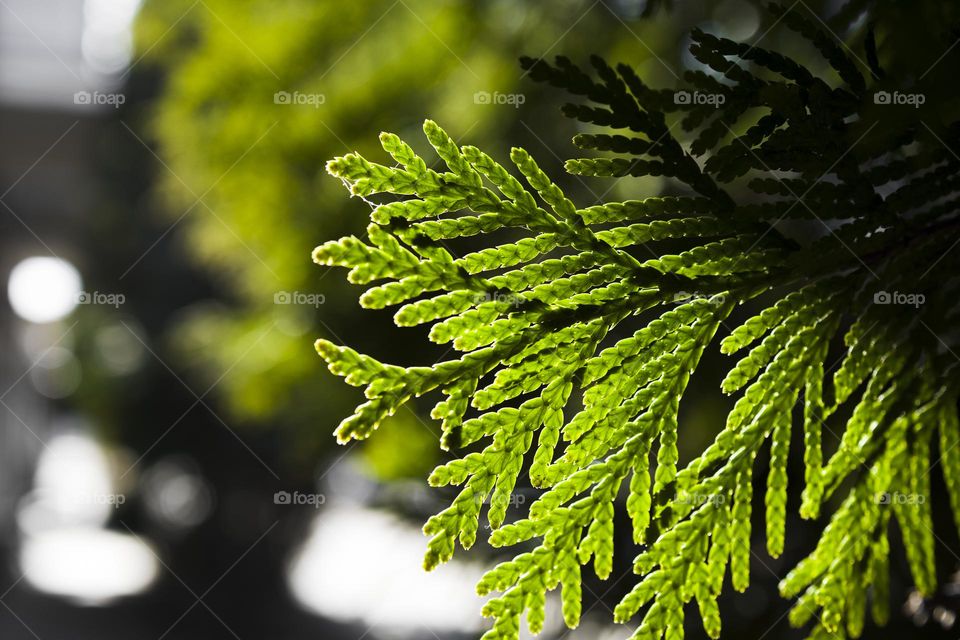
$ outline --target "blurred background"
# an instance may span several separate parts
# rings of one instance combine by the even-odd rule
[[[365,228],[369,210],[322,170],[327,159],[354,150],[379,158],[378,131],[395,131],[425,153],[420,126],[425,116],[436,120],[460,142],[476,144],[500,160],[514,144],[528,149],[558,178],[576,128],[557,109],[566,98],[525,78],[516,58],[562,54],[582,62],[592,53],[632,64],[652,86],[676,86],[688,58],[686,33],[693,27],[773,48],[788,44],[758,3],[742,0],[650,6],[639,0],[364,0],[0,0],[0,276],[5,282],[0,328],[0,637],[54,639],[272,638],[477,638],[485,627],[472,585],[497,556],[483,545],[431,574],[422,573],[422,521],[445,506],[451,494],[426,488],[425,477],[441,458],[428,404],[409,406],[362,446],[337,447],[331,433],[360,395],[327,374],[311,345],[320,335],[399,364],[432,364],[444,354],[415,330],[393,329],[390,313],[360,312],[355,289],[309,260],[315,245]],[[789,567],[813,547],[820,524],[797,521],[790,526],[787,554],[773,561],[758,540],[749,592],[722,600],[725,638],[803,637],[788,627],[775,585]],[[554,605],[543,638],[627,638],[633,628],[613,627],[611,608],[633,584],[628,567],[634,553],[625,535],[613,580],[586,579],[583,624],[573,633],[563,629]],[[885,632],[868,627],[869,638],[898,633],[949,638],[955,616],[947,606],[913,601],[903,555],[894,557],[893,620]],[[683,451],[688,459],[711,439],[728,406],[714,392],[724,361],[707,358],[704,391],[685,410]],[[563,185],[579,204],[658,194],[665,187],[655,179],[583,182],[568,175]],[[694,614],[689,637],[704,637]],[[809,3],[829,15],[832,3]]]

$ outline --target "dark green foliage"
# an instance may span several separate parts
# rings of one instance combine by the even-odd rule
[[[879,61],[867,70],[809,15],[774,6],[771,11],[819,52],[832,71],[823,77],[788,56],[694,31],[691,52],[706,70],[687,71],[687,93],[648,88],[630,67],[594,59],[592,74],[567,61],[522,60],[530,75],[589,101],[564,107],[564,113],[594,128],[573,138],[579,147],[619,154],[568,160],[567,171],[590,177],[667,176],[676,194],[578,208],[522,149],[512,149],[509,169],[472,146],[459,147],[432,121],[423,130],[446,167],[437,171],[392,133],[380,137],[392,167],[353,154],[332,160],[327,169],[360,198],[392,194],[374,206],[367,241],[352,237],[324,244],[313,255],[319,264],[349,267],[351,283],[377,283],[360,298],[366,308],[398,305],[397,325],[432,324],[430,338],[462,353],[429,367],[396,367],[322,340],[316,346],[333,372],[366,389],[368,401],[338,427],[339,441],[369,437],[381,420],[410,398],[438,390],[443,396],[431,415],[442,422],[444,448],[462,454],[432,473],[429,483],[464,487],[451,506],[426,522],[428,570],[476,541],[482,505],[489,500],[490,543],[499,548],[536,540],[532,549],[492,569],[477,586],[480,593],[503,592],[483,608],[496,622],[484,638],[517,638],[522,613],[533,633],[541,630],[546,592],[560,587],[566,624],[580,620],[582,565],[607,578],[612,568],[614,511],[624,502],[640,552],[633,565],[640,579],[614,612],[621,623],[643,612],[633,638],[682,638],[685,603],[695,600],[708,635],[720,637],[719,597],[728,568],[736,591],[749,585],[753,464],[769,439],[770,461],[764,496],[767,550],[776,557],[784,549],[790,431],[801,429],[805,469],[800,514],[809,519],[833,509],[817,548],[782,580],[782,594],[797,599],[790,621],[813,626],[811,637],[859,636],[868,607],[878,624],[886,621],[890,521],[897,522],[917,589],[929,595],[937,586],[929,486],[936,446],[955,515],[960,518],[957,340],[956,211],[958,127],[907,112],[889,124],[878,119],[884,105],[875,100]],[[737,354],[721,389],[739,397],[711,445],[683,466],[678,459],[678,405],[702,355],[723,328],[722,353]],[[503,525],[511,495],[522,474],[543,491],[524,518]],[[515,239],[458,257],[451,245],[459,237],[507,230]],[[748,300],[768,306],[735,328],[723,323]],[[829,455],[822,442],[825,429],[839,429],[839,444]],[[792,239],[781,232],[785,218],[806,226]],[[834,427],[824,422],[841,408],[850,418]],[[607,337],[618,326],[635,332],[616,342]],[[683,145],[677,127],[691,135]]]

